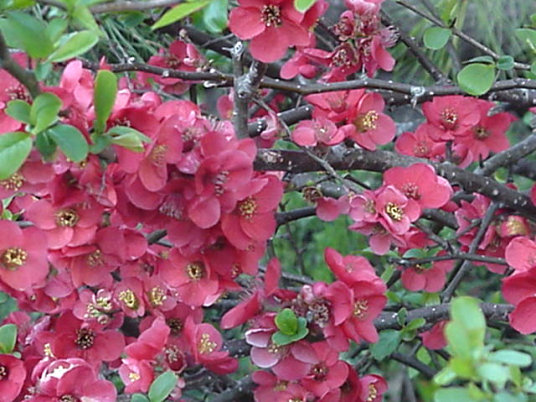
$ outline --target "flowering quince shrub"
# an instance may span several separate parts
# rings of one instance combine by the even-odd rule
[[[432,401],[529,401],[536,398],[533,338],[536,328],[536,169],[532,154],[536,151],[536,60],[536,16],[520,20],[515,35],[524,51],[510,54],[464,32],[465,8],[450,2],[426,5],[427,11],[404,0],[390,5],[382,0],[194,0],[186,2],[44,2],[31,0],[0,5],[0,401],[149,401],[368,402],[413,400]],[[393,55],[409,50],[420,73],[409,78]],[[402,19],[394,21],[390,15],[422,18],[433,25],[418,33]],[[435,59],[444,49],[460,60],[445,67]],[[481,53],[460,52],[459,39]]]

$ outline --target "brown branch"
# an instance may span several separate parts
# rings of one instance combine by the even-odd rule
[[[37,81],[33,72],[25,69],[16,62],[11,56],[3,35],[0,32],[0,67],[5,70],[25,87],[33,99],[41,93],[38,81]]]
[[[369,151],[361,149],[352,149],[343,154],[328,153],[325,160],[336,170],[353,170],[357,169],[370,171],[381,172],[396,166],[408,166],[418,162],[431,164],[436,170],[437,174],[446,178],[449,182],[458,184],[468,193],[478,192],[532,219],[536,218],[536,207],[527,196],[516,191],[490,178],[481,176],[457,167],[449,163],[440,163],[380,150],[374,151]],[[322,171],[323,167],[317,162],[309,158],[303,152],[267,149],[259,149],[255,163],[255,169],[262,171],[281,171],[297,173],[316,171]]]

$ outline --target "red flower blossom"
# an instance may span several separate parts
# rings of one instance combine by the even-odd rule
[[[344,132],[338,129],[333,122],[325,118],[319,117],[318,119],[312,120],[304,120],[300,121],[294,130],[291,135],[292,140],[299,145],[306,146],[314,146],[318,143],[329,146],[338,144],[344,140]]]
[[[47,244],[45,234],[40,230],[34,227],[30,227],[23,230],[16,223],[4,220],[0,220],[0,280],[15,290],[29,290],[35,285],[42,285],[49,271],[47,256]]]
[[[229,29],[242,40],[251,40],[250,51],[253,57],[263,62],[270,63],[282,58],[290,46],[306,46],[309,42],[308,28],[316,21],[310,21],[308,25],[303,22],[308,20],[305,14],[299,12],[295,9],[293,0],[238,0],[239,7],[232,10],[229,16]],[[309,9],[307,13],[312,13]]]
[[[444,142],[437,142],[432,139],[440,136],[439,132],[438,134],[439,129],[432,125],[427,123],[421,125],[416,129],[415,133],[407,132],[402,133],[397,139],[395,143],[395,150],[399,153],[422,158],[433,159],[437,159],[445,154],[446,147]]]
[[[433,140],[453,140],[457,136],[463,135],[469,130],[473,128],[480,120],[480,113],[477,101],[473,98],[457,95],[449,96],[434,97],[432,101],[426,102],[422,105],[422,109],[427,121],[440,130],[440,132],[434,131],[430,131]]]
[[[0,400],[5,401],[14,401],[19,394],[26,378],[26,370],[23,361],[14,357],[14,356],[6,354],[0,354]]]
[[[518,272],[524,272],[536,266],[536,242],[533,241],[526,237],[519,236],[510,241],[505,251],[505,258],[507,263]]]

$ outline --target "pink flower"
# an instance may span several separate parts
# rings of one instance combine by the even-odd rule
[[[35,285],[42,285],[49,271],[47,256],[47,243],[45,234],[39,228],[31,227],[22,230],[16,223],[4,220],[0,220],[0,280],[12,288],[19,291],[29,290]]]
[[[447,341],[445,337],[444,331],[445,325],[449,322],[446,320],[436,323],[430,330],[422,332],[421,335],[423,341],[423,345],[429,349],[434,350],[442,349],[447,345]]]
[[[502,293],[506,301],[515,305],[515,309],[509,316],[510,325],[522,334],[527,334],[536,332],[536,316],[534,312],[536,308],[536,266],[530,269],[503,279]]]
[[[417,163],[408,167],[394,167],[384,172],[384,184],[394,186],[404,194],[408,199],[408,203],[417,203],[421,209],[430,208],[439,208],[446,204],[451,198],[453,191],[449,182],[445,179],[436,175],[433,167],[429,165],[421,163]]]
[[[395,150],[399,153],[422,158],[433,159],[437,159],[445,154],[446,147],[444,142],[437,142],[431,138],[440,137],[439,129],[432,125],[427,123],[423,123],[416,129],[415,133],[407,132],[402,133],[397,139],[395,143]]]
[[[26,378],[26,371],[23,361],[14,357],[14,356],[6,354],[0,354],[0,400],[5,401],[14,401],[19,394]]]
[[[312,21],[307,25],[303,23],[306,19],[306,15],[295,10],[293,0],[238,0],[239,7],[233,9],[229,16],[229,29],[242,40],[251,40],[250,51],[253,57],[263,62],[270,63],[282,58],[290,46],[306,46],[309,42],[308,29],[314,21]]]
[[[410,228],[410,224],[419,218],[421,212],[418,206],[409,202],[408,198],[393,186],[387,185],[382,187],[376,191],[377,196],[376,200],[375,207],[378,212],[379,216],[378,220],[382,225],[386,229],[391,233],[398,235],[406,233]]]
[[[473,98],[457,95],[451,96],[442,96],[434,97],[432,101],[426,102],[422,105],[422,109],[427,121],[440,130],[440,132],[432,131],[432,139],[437,140],[452,140],[456,137],[464,134],[478,123],[481,115],[479,109],[477,100]],[[436,133],[439,134],[436,138]]]
[[[300,121],[294,130],[291,135],[292,140],[299,145],[304,146],[316,146],[318,143],[329,146],[338,144],[344,140],[344,133],[336,127],[336,125],[331,121],[320,116],[318,119],[312,120],[304,120]]]
[[[349,102],[346,118],[346,124],[339,129],[344,132],[346,137],[353,140],[362,147],[368,150],[375,150],[377,146],[386,144],[393,140],[396,130],[393,120],[382,112],[385,104],[381,95],[374,93],[364,93],[360,99],[351,98],[355,102]]]
[[[508,113],[499,113],[491,115],[487,115],[495,104],[487,101],[478,99],[476,100],[480,119],[474,126],[463,135],[456,139],[457,142],[466,146],[472,154],[474,160],[486,159],[491,151],[495,153],[505,150],[509,147],[509,141],[506,136],[506,132],[511,124],[516,118]]]
[[[424,290],[427,292],[437,292],[443,288],[446,280],[446,275],[453,267],[454,261],[438,261],[433,263],[431,267],[412,266],[403,270],[401,276],[401,282],[405,288],[411,291],[417,291]]]
[[[505,255],[506,262],[518,272],[524,272],[536,266],[536,243],[528,238],[526,237],[519,236],[510,241],[510,242],[506,248]]]

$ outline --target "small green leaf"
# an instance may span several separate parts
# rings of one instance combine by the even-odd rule
[[[53,44],[45,33],[46,25],[43,21],[32,16],[28,13],[17,11],[11,11],[6,13],[6,18],[0,21],[0,28],[6,39],[8,45],[25,51],[31,58],[45,58],[53,51]]]
[[[30,153],[32,146],[32,141],[30,133],[20,132],[11,132],[11,133],[0,134],[0,180],[6,179],[16,172],[24,162]]]
[[[426,47],[433,50],[438,50],[444,47],[447,43],[451,35],[450,29],[438,27],[429,27],[424,33],[423,40]]]
[[[58,114],[61,108],[62,104],[61,100],[55,95],[51,93],[41,93],[34,101],[31,107],[30,116],[30,121],[33,126],[32,132],[36,134],[46,129],[56,122],[58,118]]]
[[[279,312],[275,318],[275,323],[280,332],[286,335],[292,335],[296,333],[298,329],[298,320],[296,315],[293,310],[289,308],[286,308]]]
[[[6,114],[17,120],[27,124],[31,124],[30,114],[31,106],[27,102],[20,100],[13,100],[7,103],[7,107],[5,110]]]
[[[87,157],[88,151],[88,145],[86,140],[82,133],[78,129],[73,126],[67,125],[59,124],[46,131],[47,135],[57,144],[65,155],[71,160],[75,162],[81,162]]]
[[[95,82],[94,100],[96,119],[94,126],[95,130],[99,133],[103,132],[105,128],[107,120],[111,113],[117,94],[117,77],[111,72],[107,70],[100,70],[97,75]]]
[[[465,64],[475,63],[479,63],[494,64],[494,59],[490,56],[486,55],[484,56],[480,56],[472,58],[463,62]]]
[[[103,151],[106,147],[110,145],[113,137],[94,134],[92,134],[91,137],[92,144],[89,147],[89,151],[93,154],[98,154]]]
[[[479,63],[475,63],[466,66],[458,73],[457,78],[460,88],[469,94],[477,96],[488,92],[495,80],[495,69],[492,65],[488,65]]]
[[[370,349],[372,355],[376,360],[380,361],[389,356],[394,352],[400,343],[401,339],[401,334],[399,331],[391,330],[385,330],[380,333],[378,342],[372,345]]]
[[[138,393],[134,394],[133,394],[130,400],[130,402],[149,402],[149,400],[145,395]]]
[[[208,6],[203,9],[201,17],[204,25],[208,31],[215,34],[220,33],[227,27],[228,23],[227,11],[228,7],[228,0],[212,0]]]
[[[45,160],[50,160],[54,154],[57,148],[57,144],[53,141],[47,133],[47,131],[37,134],[35,143],[36,147],[41,154]]]
[[[536,61],[532,63],[530,71],[531,73],[536,75]]]
[[[302,317],[298,317],[298,327],[297,332],[291,335],[287,335],[279,331],[275,332],[272,336],[272,342],[277,345],[282,346],[295,342],[302,339],[306,337],[309,332],[306,319]]]
[[[412,320],[405,328],[405,329],[410,330],[415,330],[419,328],[420,328],[426,324],[426,320],[423,318],[419,318]]]
[[[316,1],[317,0],[294,0],[294,6],[298,12],[304,13],[312,7]]]
[[[468,390],[464,388],[458,387],[453,387],[451,388],[441,389],[437,391],[434,395],[434,402],[450,402],[457,401],[470,402],[475,401],[470,395]]]
[[[0,353],[8,354],[12,353],[16,343],[17,333],[17,329],[16,325],[12,324],[7,324],[0,327]]]
[[[46,34],[52,43],[55,43],[61,36],[65,31],[68,25],[68,20],[64,18],[53,18],[48,24],[45,30]]]
[[[484,316],[480,308],[478,300],[470,297],[459,297],[452,300],[450,313],[452,320],[446,325],[445,332],[449,345],[452,349],[454,355],[460,357],[475,360],[479,359],[484,347],[484,340],[486,325]]]
[[[174,7],[165,13],[163,15],[151,28],[154,30],[171,24],[182,19],[195,12],[201,9],[209,4],[211,0],[197,0],[195,1],[183,2]]]
[[[97,33],[101,33],[99,26],[96,21],[93,15],[86,4],[85,6],[82,1],[78,1],[71,14],[71,17],[79,24],[83,27]]]
[[[148,395],[150,402],[161,402],[165,400],[173,390],[178,380],[177,376],[171,371],[167,371],[156,378],[151,385],[149,389]]]
[[[397,314],[397,320],[400,325],[401,326],[405,326],[407,317],[407,309],[403,307],[403,308],[400,309]]]
[[[136,130],[129,127],[115,126],[106,133],[106,135],[112,135],[111,143],[118,145],[135,152],[143,152],[144,150],[143,143],[150,143],[151,139],[140,132]]]
[[[536,29],[522,28],[520,28],[515,30],[515,34],[516,34],[518,38],[520,38],[523,43],[527,45],[534,51],[536,51]]]
[[[92,48],[98,41],[98,35],[93,31],[85,30],[69,35],[64,43],[55,51],[50,55],[48,60],[52,62],[59,62],[67,60],[83,54]]]
[[[504,55],[504,56],[499,57],[497,61],[497,68],[501,70],[510,70],[514,68],[514,61],[513,57],[508,55]]]
[[[488,357],[488,361],[498,362],[515,366],[524,367],[530,366],[532,362],[532,359],[530,355],[525,353],[512,350],[501,350],[491,353]]]
[[[36,66],[34,70],[35,75],[37,80],[40,81],[44,81],[52,71],[53,68],[52,63],[49,62],[39,61]]]
[[[479,365],[476,369],[481,378],[488,381],[492,382],[500,388],[503,388],[505,383],[509,378],[509,370],[506,366],[495,363],[484,363]]]

